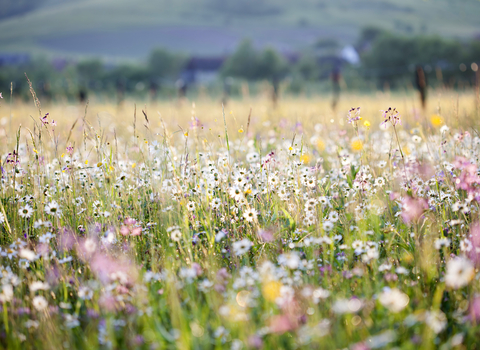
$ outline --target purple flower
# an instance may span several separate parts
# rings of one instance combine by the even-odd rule
[[[476,297],[471,303],[469,307],[469,314],[471,321],[473,321],[477,323],[480,319],[480,297]]]
[[[41,118],[42,123],[45,125],[49,124],[48,119],[49,113],[46,113],[44,117]]]
[[[253,335],[248,338],[248,344],[253,348],[259,349],[263,347],[263,341],[260,336],[256,335]]]
[[[190,122],[190,128],[193,129],[203,126],[203,125],[200,120],[196,117],[195,116],[192,122]]]
[[[144,339],[142,335],[137,335],[136,337],[135,335],[134,342],[136,346],[138,346],[142,345],[144,343]]]
[[[360,107],[356,107],[358,108],[351,108],[348,113],[347,118],[347,122],[352,124],[356,124],[357,121],[361,119],[360,114]]]
[[[99,315],[97,311],[93,309],[89,308],[87,310],[87,315],[90,319],[91,318],[95,319],[99,317]]]
[[[380,124],[383,125],[387,125],[385,124],[389,122],[394,126],[398,125],[396,124],[401,124],[401,121],[400,116],[398,111],[394,108],[389,107],[387,110],[380,110],[383,114],[384,121]]]

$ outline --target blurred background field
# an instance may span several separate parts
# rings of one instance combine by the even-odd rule
[[[264,0],[219,1],[215,0],[189,1],[117,1],[61,0],[23,1],[1,0],[0,5],[0,90],[5,96],[12,88],[13,94],[29,99],[26,72],[41,100],[68,101],[117,97],[141,99],[148,95],[151,99],[168,100],[181,94],[193,98],[199,94],[237,98],[245,96],[245,86],[251,96],[261,92],[267,84],[284,95],[313,96],[334,91],[338,94],[365,92],[412,91],[419,87],[415,69],[421,68],[427,89],[446,88],[462,92],[477,87],[480,51],[479,2],[475,0],[451,1],[409,1],[375,0],[335,1],[303,0],[299,2]]]
[[[5,96],[0,106],[0,132],[2,146],[11,149],[17,141],[12,137],[21,125],[23,141],[30,139],[29,132],[44,114],[49,113],[49,117],[56,122],[55,131],[64,142],[81,144],[86,123],[103,131],[104,142],[112,142],[115,136],[123,139],[131,145],[135,125],[138,142],[162,142],[165,127],[173,138],[183,142],[185,133],[194,132],[196,140],[200,143],[204,140],[209,141],[211,147],[225,147],[225,126],[223,117],[224,113],[230,140],[245,142],[249,139],[265,139],[272,135],[288,140],[298,135],[299,139],[308,140],[315,132],[315,125],[321,124],[323,129],[334,133],[351,131],[344,116],[352,106],[361,107],[362,113],[361,126],[366,129],[378,130],[383,119],[380,111],[390,107],[395,107],[401,111],[403,125],[406,131],[421,127],[428,134],[436,132],[443,125],[475,134],[478,129],[478,119],[479,115],[478,96],[474,91],[461,93],[444,90],[432,91],[430,101],[426,109],[422,110],[417,94],[410,92],[351,94],[345,95],[340,101],[336,111],[331,109],[331,97],[328,93],[308,97],[304,96],[287,96],[274,105],[270,98],[270,90],[266,89],[256,96],[231,99],[223,106],[221,99],[203,95],[187,98],[156,101],[128,98],[119,103],[115,98],[94,98],[87,103],[70,102],[66,100],[59,102],[40,102],[41,113],[33,101],[25,101]],[[143,111],[147,116],[147,122]]]
[[[4,50],[27,50],[88,55],[95,54],[117,57],[143,58],[154,46],[162,46],[168,49],[197,54],[223,54],[234,49],[241,39],[248,36],[262,44],[271,44],[280,48],[292,50],[311,44],[320,37],[338,39],[342,44],[353,43],[362,27],[374,24],[384,29],[410,35],[426,34],[462,38],[478,35],[478,14],[480,4],[473,0],[408,1],[376,0],[335,1],[303,0],[294,2],[281,0],[244,0],[236,1],[202,0],[198,1],[186,0],[176,1],[166,0],[156,1],[142,0],[134,2],[121,0],[80,1],[76,0],[60,0],[20,1],[2,0],[0,14],[3,18],[0,28],[0,44]]]

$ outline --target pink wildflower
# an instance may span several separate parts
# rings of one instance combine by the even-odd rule
[[[428,209],[428,204],[426,200],[422,198],[417,198],[407,197],[402,200],[402,211],[401,215],[404,222],[409,223],[415,221],[421,217],[424,211]]]
[[[469,258],[474,262],[476,266],[480,266],[480,223],[476,222],[471,225],[470,232],[470,240],[472,244],[472,248],[469,253]],[[479,315],[480,313],[480,307],[479,309]],[[479,300],[479,305],[480,303],[480,298]]]
[[[454,166],[461,171],[460,175],[456,178],[455,183],[457,189],[465,190],[468,194],[473,196],[480,203],[480,194],[478,186],[480,185],[480,178],[477,174],[477,166],[473,164],[464,157],[457,157],[454,163]]]
[[[270,321],[270,330],[274,333],[282,334],[286,332],[294,330],[299,326],[297,321],[295,319],[284,314],[285,315],[278,315],[273,317]]]
[[[124,236],[130,235],[135,236],[139,236],[141,233],[142,229],[143,228],[135,223],[137,223],[135,219],[131,218],[127,218],[124,220],[124,224],[120,229],[120,233]]]

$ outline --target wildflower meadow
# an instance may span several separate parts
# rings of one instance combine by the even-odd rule
[[[475,349],[480,331],[480,221],[479,214],[480,192],[480,105],[473,92],[436,91],[427,109],[416,107],[416,96],[407,93],[343,96],[335,113],[331,111],[328,99],[300,97],[281,99],[276,107],[265,97],[221,103],[206,97],[193,100],[138,103],[128,99],[120,105],[98,100],[86,104],[38,101],[33,88],[31,101],[13,100],[5,90],[0,101],[1,186],[0,217],[0,347],[7,349],[423,349]]]

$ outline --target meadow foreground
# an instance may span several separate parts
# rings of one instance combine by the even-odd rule
[[[80,106],[9,103],[9,96],[0,101],[1,175],[0,232],[0,345],[9,349],[375,349],[386,348],[413,349],[474,349],[479,332],[480,310],[480,239],[479,110],[472,95],[439,94],[427,112],[415,111],[411,96],[351,97],[342,101],[339,113],[330,113],[327,101],[300,98],[283,101],[273,109],[266,100],[231,101],[222,114],[222,107],[212,101],[156,104],[142,107],[126,101],[123,106],[95,104]]]

